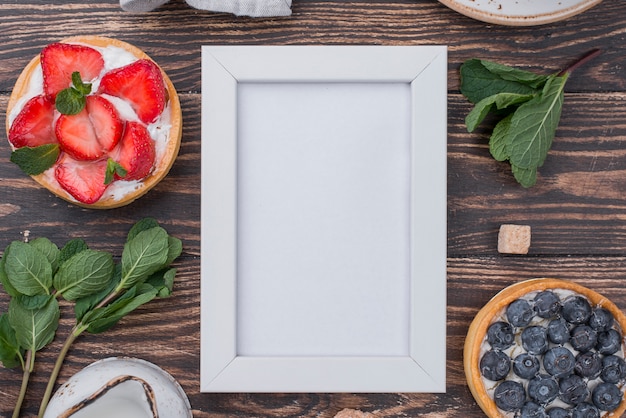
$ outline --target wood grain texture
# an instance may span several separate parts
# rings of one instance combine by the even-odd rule
[[[473,315],[497,292],[511,283],[534,277],[553,277],[574,280],[611,298],[620,308],[626,309],[626,47],[626,2],[607,0],[581,15],[546,26],[513,28],[487,24],[462,16],[433,0],[293,0],[293,16],[286,18],[253,19],[191,9],[181,0],[174,0],[150,14],[123,13],[117,0],[89,1],[0,0],[0,114],[4,115],[11,90],[24,65],[48,43],[73,35],[94,34],[118,38],[142,48],[166,70],[180,94],[183,113],[183,140],[178,158],[167,178],[144,197],[127,207],[105,211],[92,211],[72,206],[46,192],[9,161],[10,150],[3,130],[0,136],[0,252],[13,240],[45,235],[58,245],[79,236],[93,247],[120,255],[128,227],[145,216],[155,217],[169,232],[183,240],[183,255],[174,263],[179,271],[173,297],[149,303],[103,335],[82,335],[70,351],[58,382],[62,382],[94,360],[112,356],[138,357],[153,362],[172,374],[188,393],[196,417],[332,417],[344,407],[371,412],[377,417],[483,417],[467,388],[462,365],[462,346]],[[246,394],[199,394],[200,256],[200,249],[201,44],[291,45],[296,44],[448,45],[448,201],[447,390],[445,394]],[[471,106],[459,92],[459,67],[467,58],[480,57],[544,73],[556,72],[596,46],[604,51],[597,59],[576,71],[567,83],[563,116],[553,145],[535,188],[523,189],[513,180],[509,167],[490,158],[487,142],[493,120],[469,134],[463,121]],[[39,400],[61,344],[59,339],[38,353],[37,364],[23,410],[23,417],[36,416]],[[529,224],[532,228],[531,250],[528,256],[504,256],[497,253],[497,230],[502,223]],[[0,416],[9,416],[18,392],[21,372],[0,368]],[[71,327],[69,305],[63,305],[64,318],[58,333],[63,336]],[[8,298],[0,292],[0,312],[7,310]]]

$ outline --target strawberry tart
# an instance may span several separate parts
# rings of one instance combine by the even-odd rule
[[[144,194],[166,176],[178,154],[182,133],[182,116],[179,100],[174,86],[163,70],[140,49],[119,40],[95,36],[72,37],[46,46],[24,69],[16,83],[8,103],[6,125],[7,137],[12,149],[11,160],[39,183],[58,196],[79,206],[102,209],[119,207],[128,204]]]

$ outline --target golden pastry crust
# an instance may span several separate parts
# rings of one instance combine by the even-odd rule
[[[59,197],[78,206],[96,209],[108,209],[120,207],[128,204],[145,194],[164,178],[171,168],[178,154],[182,136],[182,113],[178,96],[173,84],[165,72],[160,68],[168,95],[169,105],[169,110],[171,114],[169,136],[166,148],[161,159],[155,162],[155,167],[148,176],[141,180],[142,186],[119,199],[105,196],[93,204],[85,204],[77,201],[56,183],[51,181],[43,174],[30,177]],[[102,47],[112,46],[121,48],[131,53],[138,59],[151,59],[147,54],[138,48],[125,42],[115,39],[98,36],[77,36],[64,39],[58,42],[73,43]],[[40,56],[37,55],[26,65],[16,82],[7,106],[6,131],[8,137],[10,126],[9,116],[21,97],[27,92],[30,79],[34,71],[40,63]]]
[[[543,278],[528,280],[514,284],[504,289],[493,297],[478,313],[470,325],[464,345],[464,368],[467,382],[471,392],[478,404],[489,418],[500,418],[504,416],[486,390],[484,386],[479,366],[481,351],[481,347],[486,336],[487,330],[494,317],[513,301],[531,292],[553,289],[561,289],[573,291],[587,298],[592,306],[602,306],[611,312],[622,331],[626,330],[626,316],[608,299],[594,291],[575,283],[559,279]],[[610,416],[619,417],[626,411],[626,399],[624,399],[618,408],[610,413]]]

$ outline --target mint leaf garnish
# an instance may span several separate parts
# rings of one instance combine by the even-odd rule
[[[585,62],[599,54],[600,50],[593,50],[568,68],[556,74],[541,75],[485,60],[471,59],[465,62],[460,69],[461,81],[460,90],[475,106],[466,117],[465,121],[468,132],[472,132],[490,114],[500,119],[494,127],[489,142],[490,154],[498,161],[509,161],[515,179],[524,187],[530,187],[536,184],[538,168],[542,166],[552,145],[560,119],[564,98],[564,88],[570,73]]]
[[[39,416],[43,416],[66,355],[73,342],[84,332],[101,333],[118,323],[120,319],[151,300],[171,296],[177,270],[169,266],[182,252],[182,242],[177,238],[171,236],[152,218],[145,218],[134,225],[128,233],[121,260],[116,261],[110,253],[90,249],[82,239],[72,239],[60,248],[46,238],[37,238],[30,242],[13,241],[6,248],[0,260],[0,283],[10,297],[8,313],[0,313],[0,361],[7,367],[21,366],[24,371],[20,393],[12,415],[18,417],[31,372],[34,368],[36,352],[54,340],[60,320],[59,298],[74,302],[76,322],[68,334],[58,356],[40,405]]]
[[[77,91],[86,96],[87,95],[91,93],[92,84],[90,83],[85,83],[81,80],[80,73],[76,71],[72,73],[72,80],[73,86]]]
[[[11,162],[17,164],[27,175],[37,175],[42,173],[54,165],[59,155],[60,151],[58,144],[46,144],[35,147],[22,147],[13,151],[10,158]]]
[[[69,87],[58,92],[55,101],[55,106],[60,113],[67,115],[74,115],[80,113],[84,108],[86,104],[86,97],[91,91],[91,83],[83,83],[80,77],[80,73],[76,71],[72,73],[72,82],[73,86]]]
[[[104,183],[107,185],[114,181],[115,177],[113,176],[116,174],[123,179],[127,174],[127,170],[121,165],[117,162],[110,158],[107,160],[107,165]]]

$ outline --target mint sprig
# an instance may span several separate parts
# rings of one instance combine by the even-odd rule
[[[38,238],[29,242],[14,241],[8,245],[0,261],[0,283],[11,297],[8,312],[0,315],[0,361],[8,368],[21,366],[24,371],[22,385],[13,416],[18,416],[35,360],[35,353],[54,340],[60,317],[59,298],[74,303],[75,324],[65,340],[50,377],[40,406],[39,417],[43,416],[66,354],[77,337],[84,332],[101,333],[118,323],[120,319],[142,305],[158,297],[167,297],[172,293],[176,269],[169,266],[182,252],[181,240],[171,236],[152,218],[146,218],[136,223],[129,231],[120,262],[116,263],[110,253],[90,249],[82,239],[72,239],[60,249],[47,238]]]
[[[55,106],[60,113],[67,115],[75,115],[81,112],[84,108],[86,104],[86,96],[91,93],[92,84],[88,83],[83,83],[79,71],[72,72],[72,86],[69,87],[58,92],[55,101]]]
[[[528,188],[536,184],[538,168],[543,165],[550,149],[560,120],[564,98],[564,87],[572,71],[601,52],[596,49],[587,54],[568,68],[558,73],[547,75],[543,75],[484,60],[470,59],[461,65],[461,92],[475,105],[466,117],[465,121],[468,132],[473,132],[484,119],[490,114],[499,119],[493,129],[489,142],[490,154],[498,161],[509,161],[514,178],[524,187]]]
[[[60,149],[58,144],[54,143],[55,144],[47,144],[34,147],[29,147],[27,146],[16,149],[11,153],[10,161],[16,164],[28,175],[37,175],[42,173],[54,165],[57,160],[60,153]]]
[[[107,159],[107,164],[104,183],[107,185],[111,183],[115,180],[115,175],[120,176],[118,177],[124,178],[127,174],[127,170],[120,164],[111,158]]]

